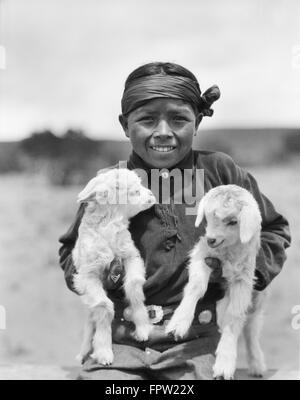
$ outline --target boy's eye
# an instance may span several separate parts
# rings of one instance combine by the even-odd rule
[[[154,121],[154,118],[151,116],[143,116],[145,117],[142,117],[137,121],[140,122],[150,123]]]
[[[176,117],[175,115],[173,119],[177,122],[181,122],[188,121],[187,118],[181,115],[177,115]]]
[[[233,220],[231,221],[230,221],[226,224],[229,226],[233,226],[237,224],[237,220]]]

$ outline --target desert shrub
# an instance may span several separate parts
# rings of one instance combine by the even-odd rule
[[[23,164],[21,158],[20,159],[19,143],[17,142],[9,142],[5,143],[1,143],[0,146],[0,173],[19,172],[21,172],[23,168]]]
[[[23,152],[30,157],[37,158],[56,158],[60,156],[60,143],[61,139],[48,130],[39,132],[35,132],[28,138],[23,139],[20,143],[20,147]]]
[[[21,141],[20,148],[23,153],[23,159],[26,160],[26,169],[34,173],[38,173],[46,176],[51,184],[64,186],[74,184],[79,184],[85,181],[94,171],[96,159],[101,168],[101,163],[99,160],[99,146],[98,142],[87,137],[82,130],[68,129],[60,138],[48,130],[34,133],[28,138]]]
[[[96,174],[99,169],[107,166],[109,164],[107,162],[99,157],[92,157],[82,162],[80,160],[76,160],[64,159],[62,158],[55,163],[49,163],[46,168],[46,174],[49,181],[52,185],[60,186],[79,185],[83,185]]]
[[[286,152],[291,153],[300,153],[300,130],[297,130],[297,131],[287,134],[284,139],[284,143]]]

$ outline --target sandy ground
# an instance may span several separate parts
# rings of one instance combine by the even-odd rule
[[[66,288],[62,272],[58,265],[58,244],[57,239],[69,226],[77,208],[75,200],[78,188],[54,188],[49,186],[40,178],[1,175],[0,180],[0,303],[6,309],[6,329],[0,329],[0,363],[32,363],[62,365],[76,365],[74,357],[79,348],[85,311],[78,297]],[[288,217],[291,224],[293,244],[288,253],[288,260],[282,272],[271,285],[271,295],[267,309],[262,341],[268,365],[273,368],[299,369],[300,345],[299,337],[300,330],[293,329],[291,323],[293,317],[292,309],[296,304],[300,305],[300,256],[298,250],[300,246],[300,215],[299,211],[300,197],[299,180],[300,160],[285,165],[251,170],[258,181],[261,189],[274,203],[278,210]],[[239,365],[244,365],[244,357],[242,349]]]

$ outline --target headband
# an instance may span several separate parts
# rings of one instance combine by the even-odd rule
[[[131,82],[129,86],[125,88],[121,103],[122,113],[125,117],[131,112],[144,104],[148,101],[158,98],[169,98],[178,99],[190,104],[196,111],[204,116],[212,116],[214,111],[210,108],[214,101],[218,100],[220,93],[218,86],[211,86],[202,96],[198,83],[190,78],[174,75],[156,75],[151,75],[138,78]]]

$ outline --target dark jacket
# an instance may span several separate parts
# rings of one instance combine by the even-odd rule
[[[187,267],[188,253],[200,236],[204,234],[204,227],[202,223],[199,228],[195,228],[195,215],[185,215],[185,204],[174,204],[171,200],[170,204],[158,204],[132,218],[129,228],[136,246],[145,262],[147,278],[144,288],[147,305],[177,306],[182,297],[183,289],[188,280]],[[261,193],[253,176],[238,166],[234,162],[228,155],[219,152],[199,151],[191,150],[184,160],[174,167],[181,170],[198,168],[204,170],[204,188],[205,192],[214,187],[225,184],[236,184],[249,190],[258,202],[262,217],[261,249],[257,257],[256,272],[257,280],[256,289],[263,290],[280,271],[286,258],[285,250],[290,244],[290,234],[287,220],[275,210],[273,204]],[[64,271],[68,287],[73,291],[72,279],[75,269],[72,260],[71,253],[77,238],[79,225],[85,208],[81,205],[74,222],[66,233],[59,240],[62,245],[59,251],[61,267]],[[210,282],[206,295],[199,303],[200,309],[212,307],[218,299],[223,297],[224,293],[220,284]],[[133,152],[126,166],[130,169],[142,168],[150,173],[149,169],[138,155]],[[109,294],[111,298],[122,303],[123,294],[122,287]]]

